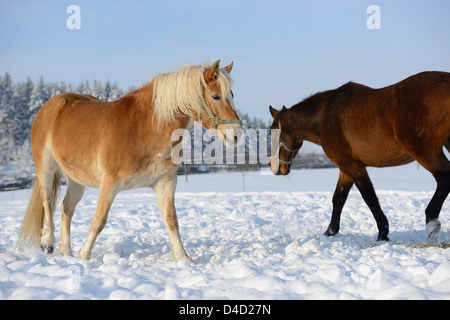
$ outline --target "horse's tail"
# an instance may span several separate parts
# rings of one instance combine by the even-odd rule
[[[33,188],[31,197],[21,227],[16,246],[18,248],[22,248],[26,246],[33,248],[38,247],[41,241],[41,233],[43,225],[43,221],[45,212],[42,196],[42,187],[38,179],[36,177],[33,181]],[[61,182],[60,172],[56,172],[53,178],[52,187],[48,195],[50,212],[52,216],[55,210]]]
[[[448,150],[446,151],[450,152],[450,137],[448,138],[447,139],[444,144],[444,147]]]

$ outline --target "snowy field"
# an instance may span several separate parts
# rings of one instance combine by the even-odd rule
[[[430,174],[414,163],[403,167],[369,170],[381,203],[390,223],[390,242],[376,243],[377,229],[372,215],[355,188],[351,192],[342,215],[340,235],[330,238],[322,236],[330,221],[332,193],[338,176],[338,169],[304,170],[295,171],[286,177],[276,177],[266,172],[231,173],[200,175],[180,176],[176,200],[181,236],[188,254],[196,261],[195,265],[172,261],[167,231],[156,205],[155,194],[149,188],[120,193],[112,206],[107,225],[94,246],[91,260],[87,261],[73,257],[59,256],[57,247],[52,255],[45,255],[39,252],[16,252],[14,245],[31,190],[0,193],[0,299],[450,299],[450,249],[445,249],[450,241],[450,199],[445,203],[441,215],[442,229],[436,239],[430,240],[426,236],[424,211],[436,185]],[[74,252],[80,249],[86,238],[96,205],[97,189],[88,189],[77,208],[72,225],[72,248]],[[59,240],[60,210],[55,213],[56,236]]]

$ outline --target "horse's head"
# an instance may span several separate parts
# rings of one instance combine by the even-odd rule
[[[284,105],[281,111],[279,111],[270,106],[269,107],[270,112],[274,120],[271,127],[272,131],[272,143],[270,164],[273,173],[277,175],[281,174],[285,175],[289,174],[291,165],[294,158],[303,144],[303,140],[299,141],[293,136],[293,129],[290,124],[289,117],[286,117],[285,111],[288,111]]]
[[[203,85],[204,103],[201,109],[197,114],[193,115],[193,120],[197,121],[201,121],[203,126],[209,130],[216,130],[219,137],[226,146],[235,146],[240,142],[240,138],[243,134],[242,127],[242,122],[237,115],[234,108],[233,95],[231,88],[232,79],[229,75],[234,64],[232,63],[221,69],[219,65],[220,59],[210,67],[205,69],[203,73],[205,85]]]

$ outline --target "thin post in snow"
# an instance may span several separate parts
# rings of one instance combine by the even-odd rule
[[[245,163],[243,167],[242,166],[243,170],[240,172],[242,173],[242,177],[243,191],[243,192],[247,191],[245,189]]]

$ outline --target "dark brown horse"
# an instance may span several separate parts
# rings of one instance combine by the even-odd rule
[[[434,236],[440,229],[440,223],[438,219],[442,206],[450,191],[450,164],[443,151],[444,145],[450,152],[450,73],[440,72],[424,72],[408,78],[396,84],[376,90],[360,84],[350,82],[336,89],[316,94],[288,109],[284,107],[281,112],[269,107],[274,120],[271,129],[279,129],[280,139],[279,149],[272,151],[271,167],[275,174],[289,174],[291,161],[306,140],[321,145],[324,151],[331,161],[339,167],[340,173],[333,199],[333,210],[330,224],[325,234],[331,237],[339,232],[341,212],[351,187],[355,184],[374,216],[379,230],[378,240],[388,240],[389,224],[380,206],[371,181],[366,170],[366,166],[383,167],[403,165],[416,160],[433,175],[437,183],[437,189],[425,211],[426,217],[426,229],[429,237]]]

